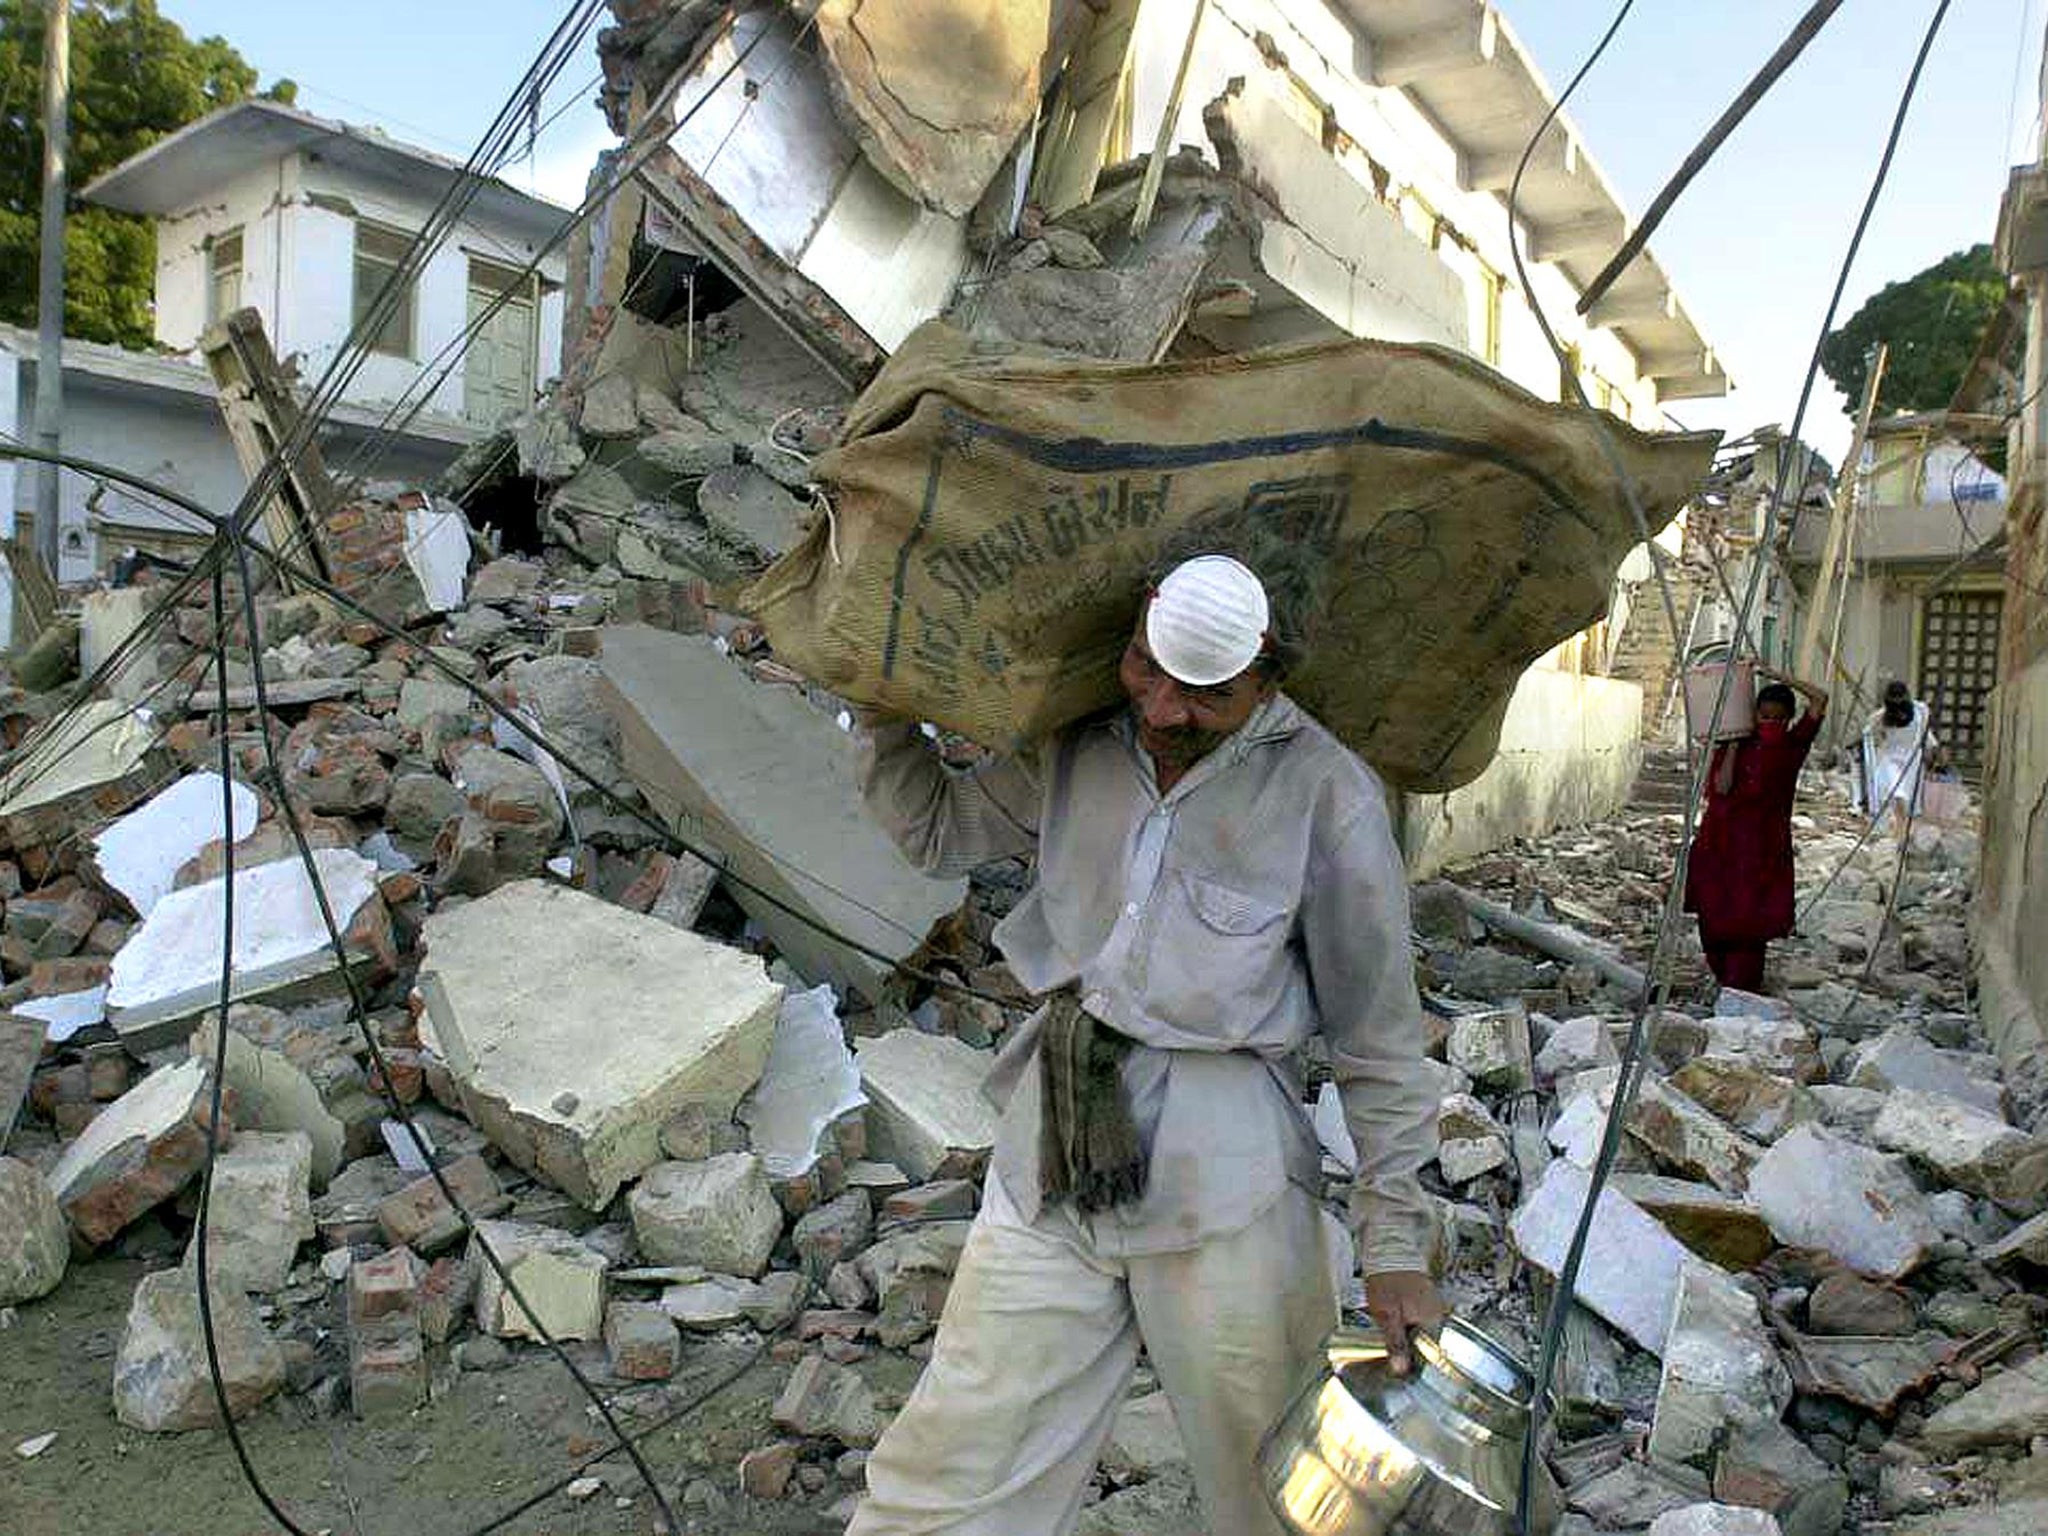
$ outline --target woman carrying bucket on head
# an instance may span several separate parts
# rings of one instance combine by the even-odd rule
[[[1762,986],[1767,942],[1792,932],[1794,916],[1794,866],[1790,823],[1798,775],[1825,716],[1829,694],[1817,687],[1760,667],[1769,684],[1757,692],[1751,732],[1716,745],[1708,773],[1706,805],[1693,845],[1686,883],[1685,909],[1697,915],[1707,963],[1722,986],[1757,992]],[[1806,701],[1805,712],[1792,720],[1799,697]]]

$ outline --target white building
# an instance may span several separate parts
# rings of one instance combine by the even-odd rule
[[[279,359],[308,387],[320,379],[462,167],[371,130],[322,119],[270,101],[252,100],[216,112],[163,139],[82,189],[84,200],[153,219],[157,234],[156,353],[66,342],[65,449],[162,481],[220,511],[232,510],[247,484],[214,402],[214,385],[195,349],[208,326],[241,306],[256,308]],[[330,471],[401,480],[428,479],[499,418],[525,407],[559,368],[562,258],[551,254],[533,278],[520,275],[568,216],[560,208],[491,179],[397,303],[346,390],[322,442]],[[177,545],[192,533],[141,502],[65,475],[59,580],[87,578],[123,547]],[[0,327],[0,431],[32,438],[35,345],[29,333]],[[0,500],[24,527],[35,500],[35,472],[0,465]],[[462,335],[474,317],[508,289],[513,295],[465,350]],[[379,432],[392,416],[424,401],[395,437]]]

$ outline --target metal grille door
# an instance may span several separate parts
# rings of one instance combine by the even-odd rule
[[[2000,592],[1939,593],[1925,602],[1918,693],[1935,708],[1933,727],[1959,769],[1973,775],[1981,769],[1987,726],[1987,697],[1996,683],[2003,596]]]

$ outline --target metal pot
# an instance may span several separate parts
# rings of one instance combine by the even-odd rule
[[[1408,1377],[1393,1375],[1383,1338],[1371,1330],[1340,1328],[1325,1341],[1323,1361],[1311,1374],[1261,1447],[1259,1469],[1268,1500],[1285,1525],[1299,1536],[1512,1536],[1521,1457],[1529,1425],[1532,1374],[1515,1354],[1455,1317],[1434,1336],[1417,1334],[1412,1348],[1421,1368]],[[1529,1536],[1547,1536],[1559,1519],[1557,1489],[1539,1460]]]

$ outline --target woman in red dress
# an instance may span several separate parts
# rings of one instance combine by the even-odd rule
[[[1825,717],[1829,695],[1823,690],[1779,673],[1762,670],[1770,684],[1757,693],[1754,733],[1718,746],[1709,771],[1706,804],[1689,861],[1685,909],[1697,914],[1706,960],[1721,985],[1754,992],[1762,986],[1767,941],[1791,933],[1794,920],[1794,865],[1790,822],[1798,775]],[[1795,692],[1806,701],[1806,709],[1794,723]]]

